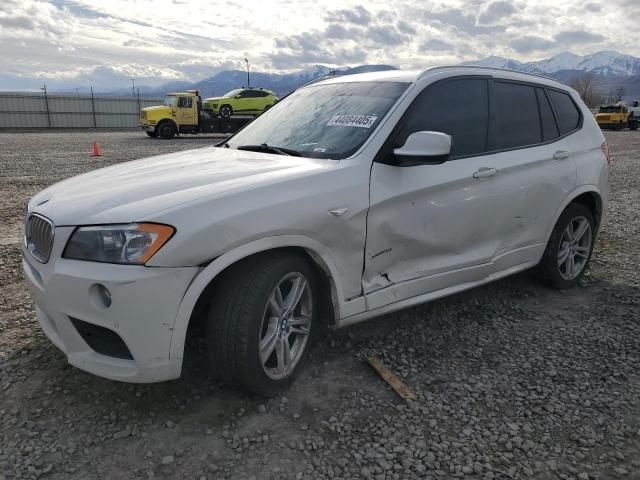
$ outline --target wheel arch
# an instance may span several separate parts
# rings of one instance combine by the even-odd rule
[[[215,258],[202,268],[187,289],[183,297],[173,327],[170,348],[170,358],[183,360],[184,348],[188,332],[194,318],[205,308],[216,281],[229,268],[241,261],[246,260],[255,255],[271,252],[296,252],[306,257],[312,266],[319,274],[320,287],[325,301],[321,303],[322,313],[329,323],[335,323],[339,318],[339,309],[344,301],[342,286],[336,265],[331,256],[329,251],[324,245],[309,237],[293,235],[282,235],[260,239],[233,249]]]
[[[163,119],[159,121],[155,127],[156,131],[162,124],[169,123],[173,124],[173,125],[177,130],[178,128],[178,124],[173,119],[167,118],[163,118]]]
[[[593,214],[596,221],[596,232],[599,228],[603,217],[603,203],[602,194],[596,185],[585,185],[573,191],[565,200],[565,201],[556,212],[545,240],[545,244],[547,243],[559,218],[570,203],[578,203],[583,205],[590,209]]]

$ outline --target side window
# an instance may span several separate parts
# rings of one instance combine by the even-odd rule
[[[557,116],[560,132],[563,135],[576,129],[580,122],[580,114],[578,109],[570,96],[566,93],[553,90],[548,90],[549,95]]]
[[[559,137],[559,132],[550,103],[544,89],[540,88],[536,88],[536,91],[540,108],[541,121],[542,127],[543,141],[549,141]]]
[[[251,96],[251,91],[247,90],[243,90],[245,91],[240,92],[239,97],[242,98],[250,98]]]
[[[453,142],[451,154],[452,158],[482,153],[487,150],[488,122],[488,84],[486,79],[478,78],[463,78],[439,82],[427,87],[414,102],[411,106],[398,135],[395,140],[395,147],[403,145],[410,134],[419,131],[436,131],[449,134],[452,138]]]
[[[534,86],[500,81],[496,81],[493,88],[494,108],[492,109],[495,121],[495,130],[492,140],[492,149],[498,150],[518,147],[540,143],[542,138],[537,100]]]
[[[257,91],[256,94],[257,97],[267,97],[268,95],[269,94],[265,91]]]
[[[180,108],[192,108],[192,97],[180,97],[178,101],[178,105],[176,105]]]

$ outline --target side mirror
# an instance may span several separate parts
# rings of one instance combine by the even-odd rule
[[[450,136],[444,133],[429,131],[421,131],[410,134],[402,147],[394,149],[394,155],[398,161],[397,166],[412,166],[445,163],[449,158],[452,145],[452,140]]]
[[[236,95],[232,98],[236,99],[240,99],[241,97],[241,95]]]

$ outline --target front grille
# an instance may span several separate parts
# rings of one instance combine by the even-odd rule
[[[603,121],[609,121],[610,119],[610,115],[601,115],[596,119]]]
[[[146,120],[147,118],[147,112],[145,111],[141,111],[141,112],[140,116],[142,120]]]
[[[69,317],[73,325],[86,343],[97,353],[115,358],[133,360],[133,356],[121,337],[112,330],[71,317]]]
[[[46,218],[36,214],[31,214],[28,218],[25,225],[25,241],[28,250],[35,259],[42,263],[47,263],[50,256],[54,238],[54,230],[52,222]]]

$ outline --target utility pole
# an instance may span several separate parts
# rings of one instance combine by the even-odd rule
[[[94,128],[97,128],[96,114],[95,107],[95,103],[94,92],[92,86],[90,86],[91,92],[92,113],[93,118],[93,122]]]
[[[248,59],[245,57],[244,59],[246,63],[247,73],[247,88],[251,87],[250,86],[250,78],[249,63]]]
[[[135,88],[135,80],[134,78],[130,78],[130,79],[132,83],[132,96],[136,97]]]
[[[40,89],[44,91],[44,95],[46,108],[46,111],[48,123],[48,127],[51,128],[52,124],[51,123],[51,119],[47,93],[46,84]]]

